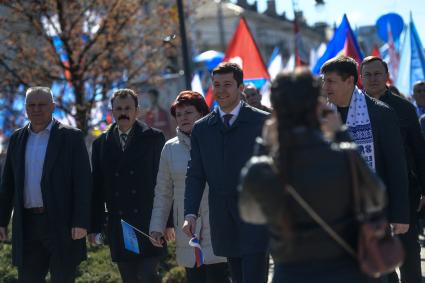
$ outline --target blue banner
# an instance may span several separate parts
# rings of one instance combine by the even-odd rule
[[[121,223],[123,235],[124,245],[126,249],[133,252],[137,254],[140,254],[140,252],[137,237],[133,227],[123,220],[121,220]]]

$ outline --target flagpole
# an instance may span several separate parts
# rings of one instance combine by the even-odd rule
[[[180,34],[181,38],[182,50],[183,60],[184,72],[186,89],[189,90],[191,89],[191,75],[188,48],[187,39],[186,35],[185,20],[182,0],[177,0],[177,4],[179,20]]]
[[[147,234],[143,232],[137,228],[125,221],[126,220],[121,219],[121,221],[125,223],[132,228],[138,232],[142,235],[156,242],[156,240]]]
[[[225,43],[224,30],[223,19],[222,0],[216,0],[217,5],[217,16],[219,32],[220,44],[220,46],[223,52],[225,52]]]

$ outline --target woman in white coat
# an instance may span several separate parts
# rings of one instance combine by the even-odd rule
[[[153,239],[152,243],[157,246],[161,246],[171,208],[173,207],[174,226],[176,233],[176,256],[178,264],[185,267],[188,283],[225,283],[229,282],[228,268],[226,258],[215,256],[212,249],[210,233],[208,201],[208,188],[205,189],[200,208],[195,233],[199,239],[205,263],[199,267],[196,267],[195,250],[189,244],[190,238],[182,232],[180,228],[184,221],[184,203],[185,181],[187,166],[190,156],[190,134],[195,121],[208,114],[209,110],[203,96],[196,92],[190,91],[183,91],[177,97],[170,109],[171,115],[176,119],[177,127],[177,136],[167,141],[162,151],[155,190],[155,195],[150,225],[150,234]]]

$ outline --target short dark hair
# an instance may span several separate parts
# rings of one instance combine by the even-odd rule
[[[364,66],[375,61],[379,61],[383,66],[385,70],[385,73],[388,73],[388,67],[387,63],[380,58],[381,57],[373,56],[369,56],[365,58],[364,59],[361,64],[360,69],[361,73],[362,71]]]
[[[424,86],[425,85],[425,81],[421,80],[422,81],[416,81],[413,86],[413,90],[416,86]]]
[[[347,56],[338,56],[331,59],[330,59],[323,64],[320,70],[321,74],[325,74],[331,72],[335,72],[340,76],[341,76],[343,80],[346,80],[348,77],[353,76],[354,80],[354,84],[357,84],[358,78],[358,65],[356,61],[352,58]]]
[[[235,63],[225,62],[221,62],[217,67],[213,69],[212,74],[213,78],[215,74],[222,74],[233,73],[233,76],[237,83],[238,88],[242,83],[243,85],[243,70]]]
[[[138,106],[138,99],[137,95],[133,90],[129,89],[119,89],[113,93],[111,100],[111,107],[113,107],[113,103],[116,98],[125,98],[129,95],[132,99],[133,98],[135,105],[136,109]]]
[[[176,115],[176,108],[184,105],[189,106],[191,105],[195,107],[197,111],[201,113],[202,117],[208,114],[209,113],[209,109],[207,104],[203,96],[197,92],[189,90],[185,90],[185,91],[180,92],[176,99],[175,100],[172,104],[170,108],[170,113],[175,119]]]

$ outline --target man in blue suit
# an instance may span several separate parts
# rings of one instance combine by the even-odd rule
[[[216,255],[227,257],[230,265],[232,278],[234,283],[259,283],[266,282],[267,272],[267,253],[268,236],[265,226],[253,225],[242,222],[237,206],[238,200],[237,188],[239,181],[240,171],[252,155],[256,137],[261,134],[263,123],[269,117],[267,113],[252,107],[241,101],[241,93],[243,89],[243,71],[239,66],[233,63],[221,63],[212,73],[213,89],[214,97],[219,106],[208,115],[195,123],[191,136],[191,159],[189,163],[186,179],[185,204],[185,221],[182,230],[191,238],[195,229],[200,203],[206,182],[209,186],[209,198],[211,233],[213,249]]]

